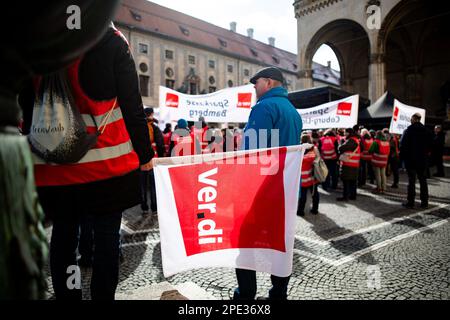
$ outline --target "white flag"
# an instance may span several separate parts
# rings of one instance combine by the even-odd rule
[[[164,276],[168,276],[195,268],[222,267],[240,268],[266,272],[282,277],[292,274],[293,250],[301,167],[305,146],[293,146],[277,148],[159,159],[155,160],[155,173],[161,241],[162,261]]]

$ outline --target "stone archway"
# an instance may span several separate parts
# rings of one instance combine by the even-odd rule
[[[379,52],[383,53],[386,69],[386,85],[388,90],[401,100],[408,104],[426,108],[429,115],[434,116],[446,115],[446,106],[441,93],[446,82],[450,81],[450,58],[447,39],[450,39],[450,27],[447,21],[450,19],[450,3],[446,2],[432,2],[424,0],[408,1],[403,0],[392,9],[385,19],[379,32],[377,44]]]
[[[313,56],[317,50],[322,44],[326,44],[332,48],[338,59],[341,70],[341,83],[343,88],[351,92],[357,93],[364,97],[368,97],[368,91],[369,71],[368,69],[370,53],[370,43],[368,35],[364,28],[358,23],[352,20],[344,19],[340,19],[331,22],[325,25],[315,33],[309,42],[303,58],[301,56],[303,74],[299,75],[307,79],[310,77],[311,81],[305,81],[304,87],[312,87],[312,73],[308,74],[308,70],[311,70]]]

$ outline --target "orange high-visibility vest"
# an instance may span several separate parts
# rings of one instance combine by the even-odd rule
[[[335,148],[336,137],[330,136],[326,136],[321,138],[321,144],[322,142],[321,150],[322,156],[324,160],[333,160],[337,159],[337,154]]]
[[[37,186],[57,186],[70,185],[94,182],[124,175],[139,168],[139,159],[133,148],[119,105],[117,103],[106,125],[105,131],[99,135],[97,143],[79,162],[72,164],[61,164],[47,163],[36,155],[33,156],[35,163],[35,178]],[[96,132],[98,127],[105,116],[109,112],[113,106],[116,98],[105,101],[97,101],[87,96],[80,86],[79,77],[79,68],[81,59],[77,59],[73,64],[68,67],[68,79],[71,85],[72,91],[76,104],[87,127],[87,132],[92,133]]]
[[[361,159],[366,161],[370,161],[372,160],[372,156],[369,152],[369,150],[371,146],[373,143],[373,138],[364,138],[362,139],[364,150],[362,151],[361,158]]]
[[[375,139],[375,141],[378,145],[379,149],[379,153],[374,153],[372,159],[372,164],[375,168],[376,167],[382,168],[387,167],[389,153],[390,151],[390,146],[388,141],[382,141],[378,139]]]
[[[301,178],[301,187],[306,188],[318,183],[318,180],[315,179],[313,175],[313,163],[315,159],[316,155],[313,149],[312,150],[304,154],[302,165]]]
[[[357,143],[357,148],[353,151],[347,151],[342,154],[346,155],[342,161],[341,160],[341,165],[343,166],[355,168],[359,168],[360,160],[360,147],[359,140],[354,137],[349,138],[353,140]]]

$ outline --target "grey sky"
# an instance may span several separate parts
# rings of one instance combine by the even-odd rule
[[[237,32],[246,35],[248,28],[254,28],[254,38],[262,42],[267,43],[269,37],[276,37],[275,47],[297,54],[297,25],[295,17],[293,4],[295,0],[231,0],[223,1],[201,0],[153,0],[152,2],[178,11],[208,22],[224,28],[229,29],[229,24],[233,21],[237,22]],[[336,62],[327,50],[320,50],[314,60],[325,65],[331,59],[333,68],[338,69],[337,60]]]

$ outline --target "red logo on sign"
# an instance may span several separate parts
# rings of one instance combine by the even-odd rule
[[[398,106],[397,108],[396,106],[394,110],[394,115],[393,115],[395,123],[398,119],[399,111],[399,110]]]
[[[279,153],[279,169],[277,174],[265,176],[260,174],[261,164],[249,162],[245,164],[232,165],[228,164],[201,164],[191,165],[189,169],[184,166],[170,168],[169,172],[172,185],[185,248],[187,256],[218,250],[238,248],[256,248],[271,249],[286,253],[285,242],[285,200],[283,178],[286,154],[286,149],[282,148]],[[237,181],[247,181],[243,190]]]
[[[178,107],[179,99],[178,95],[170,93],[167,93],[166,96],[166,106],[168,107],[172,107],[176,108]]]
[[[352,103],[342,102],[338,104],[337,113],[337,115],[345,116],[349,116],[351,115]]]
[[[238,93],[238,102],[237,107],[240,108],[251,108],[252,97],[252,93]]]

